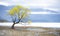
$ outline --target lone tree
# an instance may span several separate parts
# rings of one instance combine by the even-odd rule
[[[28,16],[30,12],[31,11],[27,8],[17,5],[18,6],[15,6],[11,9],[9,10],[9,14],[11,17],[13,24],[11,28],[14,29],[14,25],[19,23],[22,22],[24,23],[29,22],[30,23],[29,19],[28,21]]]

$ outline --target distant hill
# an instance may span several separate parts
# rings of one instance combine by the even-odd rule
[[[8,21],[9,15],[5,15],[8,14],[7,9],[8,11],[11,7],[12,9],[12,6],[8,6],[0,5],[0,22],[8,22],[9,20]]]
[[[6,20],[0,20],[0,22],[9,22]]]
[[[3,18],[0,16],[0,22],[9,22]]]

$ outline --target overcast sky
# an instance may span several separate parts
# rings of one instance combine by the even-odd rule
[[[52,7],[52,10],[60,10],[60,0],[0,0],[0,4],[9,5],[21,5],[29,7],[35,7],[40,8],[38,7],[42,8],[46,8],[44,9],[48,8],[51,9]]]

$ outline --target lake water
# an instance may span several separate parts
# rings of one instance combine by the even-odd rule
[[[60,22],[60,14],[32,14],[31,13],[30,18],[32,21],[33,22]]]

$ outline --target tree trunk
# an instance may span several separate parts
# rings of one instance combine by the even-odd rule
[[[14,29],[14,27],[15,23],[14,23],[11,28]]]

